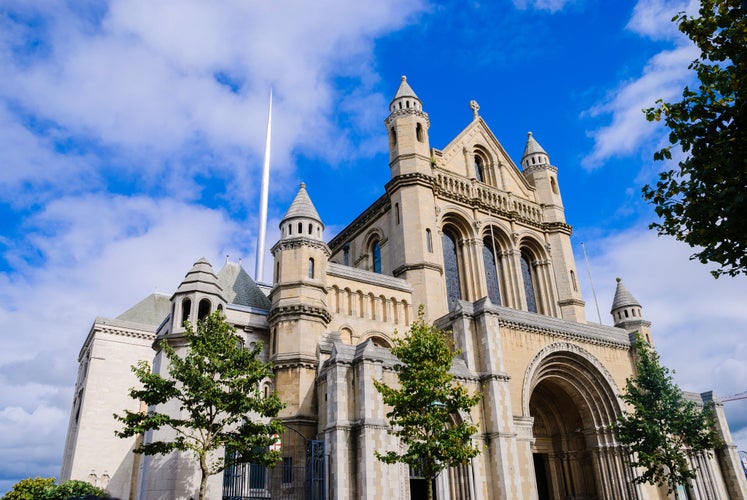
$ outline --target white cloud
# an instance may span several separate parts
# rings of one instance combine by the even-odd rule
[[[590,116],[611,115],[611,123],[589,133],[594,140],[592,152],[584,158],[582,165],[589,170],[601,167],[604,161],[611,157],[631,154],[637,151],[643,141],[648,138],[661,133],[661,128],[648,123],[642,110],[654,106],[658,99],[668,101],[676,98],[686,83],[693,77],[688,67],[689,63],[698,56],[694,46],[687,45],[668,51],[662,51],[650,59],[644,68],[643,73],[639,78],[625,83],[612,92],[608,101],[589,110]]]
[[[624,82],[608,93],[603,102],[592,107],[586,114],[591,117],[610,116],[609,123],[589,132],[594,144],[592,150],[582,161],[582,166],[589,170],[602,167],[606,159],[628,155],[638,152],[644,143],[656,143],[663,134],[663,129],[647,122],[642,110],[654,106],[658,98],[667,101],[676,100],[684,87],[693,81],[695,75],[688,68],[689,64],[698,57],[699,51],[677,28],[671,20],[676,13],[685,10],[692,13],[696,8],[697,2],[667,2],[660,0],[638,0],[627,27],[630,31],[651,39],[670,41],[675,47],[656,53],[648,60],[640,76]]]
[[[634,7],[632,16],[627,26],[628,30],[655,40],[680,40],[681,36],[676,24],[672,22],[673,17],[680,12],[697,13],[699,3],[695,0],[678,1],[666,0],[639,0]]]
[[[546,11],[553,13],[560,11],[568,5],[574,4],[576,0],[513,0],[514,6],[519,9],[527,9],[529,8],[542,11]]]
[[[698,392],[714,390],[719,397],[745,391],[744,382],[747,378],[747,314],[743,301],[747,295],[747,277],[715,279],[710,275],[708,267],[688,258],[694,252],[686,245],[667,237],[657,237],[655,232],[639,226],[586,244],[603,319],[606,324],[612,324],[609,312],[616,285],[615,277],[621,277],[626,287],[642,305],[644,318],[652,322],[652,337],[663,363],[676,372],[675,379],[683,390]],[[743,437],[747,419],[739,414],[739,403],[726,403],[726,409],[733,431]],[[593,300],[585,279],[581,279],[587,306],[587,317],[596,322]],[[747,439],[739,442],[740,449],[747,449]],[[582,263],[583,255],[576,255],[577,262]]]
[[[5,8],[14,14],[1,20],[6,36],[0,35],[0,63],[5,69],[0,85],[0,97],[10,110],[0,122],[0,137],[6,136],[6,129],[32,143],[35,137],[47,156],[55,154],[57,144],[48,137],[50,128],[56,133],[54,138],[67,144],[86,142],[99,161],[95,165],[103,175],[133,159],[126,172],[152,185],[168,178],[167,188],[183,188],[193,176],[202,175],[207,164],[212,174],[241,177],[258,170],[263,146],[268,90],[274,87],[274,166],[277,171],[292,168],[292,154],[297,150],[332,160],[372,154],[366,139],[379,118],[360,106],[336,106],[335,77],[353,78],[368,92],[378,79],[372,69],[373,39],[411,21],[415,13],[423,10],[423,2],[402,3],[391,1],[352,3],[341,0],[325,0],[313,3],[224,1],[207,4],[193,0],[159,2],[114,0],[105,5],[70,5],[60,2],[35,6],[11,3]],[[15,188],[37,171],[34,156],[8,162],[13,174],[5,174],[5,184]],[[354,141],[340,139],[335,123],[343,114],[352,118]],[[211,151],[210,159],[189,157],[203,144]],[[169,170],[176,162],[180,176],[172,176]],[[359,135],[363,137],[365,146],[359,151]],[[110,158],[113,150],[118,154],[114,164]],[[67,172],[77,174],[75,166]]]
[[[0,330],[3,334],[3,349],[0,353],[0,435],[8,437],[0,445],[0,455],[13,458],[14,465],[5,459],[0,467],[4,474],[50,474],[49,467],[59,468],[76,371],[78,351],[96,315],[115,317],[154,290],[170,294],[196,259],[205,255],[219,270],[225,253],[240,255],[253,242],[241,241],[245,233],[239,224],[229,220],[220,212],[167,200],[155,200],[142,197],[91,196],[79,198],[70,197],[54,201],[25,224],[26,240],[11,243],[9,259],[15,263],[15,271],[0,274]],[[29,249],[37,253],[36,258],[28,260]],[[10,438],[22,435],[23,442]]]

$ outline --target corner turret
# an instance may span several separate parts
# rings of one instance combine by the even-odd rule
[[[614,326],[624,329],[630,333],[639,333],[644,340],[653,346],[650,331],[651,323],[643,318],[642,313],[642,308],[640,304],[622,283],[622,279],[618,277],[616,290],[611,309],[611,314],[613,318]]]
[[[284,387],[287,391],[283,398],[286,407],[280,417],[292,417],[288,422],[295,422],[293,418],[298,419],[297,424],[305,436],[314,436],[316,415],[313,404],[314,377],[318,363],[317,346],[331,319],[327,306],[326,276],[330,250],[322,238],[324,226],[306,190],[305,184],[301,183],[297,195],[280,223],[281,237],[271,250],[274,258],[274,283],[270,295],[271,307],[268,317],[270,329],[270,358],[276,369],[275,387]]]
[[[538,202],[544,205],[544,218],[549,222],[565,222],[563,203],[557,181],[557,168],[551,165],[549,156],[533,136],[532,132],[528,132],[528,136],[521,162],[524,174],[528,181],[536,189]]]
[[[422,103],[408,83],[406,77],[402,76],[400,85],[389,106],[390,114],[385,121],[389,139],[390,167],[392,179],[405,174],[417,173],[430,175],[430,150],[428,132],[430,124],[428,116],[422,109]]]
[[[184,321],[196,322],[203,319],[215,310],[223,310],[225,306],[225,298],[217,277],[210,263],[202,256],[191,268],[171,298],[172,305],[171,324],[171,333],[184,333]]]
[[[285,215],[281,221],[279,226],[281,233],[281,240],[303,237],[312,239],[316,241],[323,241],[323,235],[324,225],[308,195],[305,183],[301,182],[300,186],[297,194]]]

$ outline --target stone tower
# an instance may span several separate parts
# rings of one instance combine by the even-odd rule
[[[610,311],[613,318],[614,326],[625,329],[629,334],[639,333],[641,338],[653,347],[651,335],[651,323],[643,318],[641,305],[623,284],[622,279],[618,277],[616,290],[612,306]]]
[[[564,210],[557,179],[558,169],[550,163],[549,156],[529,131],[521,162],[524,175],[536,191],[537,201],[541,204],[543,211],[543,219],[546,223],[548,245],[556,276],[558,303],[563,318],[571,321],[585,322],[584,302],[581,297],[570,240],[571,228],[565,221]]]
[[[276,389],[286,406],[281,415],[309,437],[313,437],[316,432],[316,403],[314,399],[314,385],[318,363],[317,345],[331,318],[327,308],[326,275],[330,252],[323,239],[324,226],[302,182],[295,198],[280,224],[281,237],[271,250],[274,257],[274,285],[270,294],[271,306],[268,318],[270,329],[270,358],[275,367],[275,379]]]
[[[428,116],[423,110],[422,103],[403,76],[399,87],[389,106],[390,114],[385,121],[389,138],[391,181],[385,186],[391,205],[390,213],[388,246],[389,268],[382,271],[407,280],[413,286],[416,308],[422,303],[426,308],[426,316],[433,319],[446,311],[446,298],[443,292],[441,254],[438,233],[432,177],[431,158],[428,134],[430,124]]]
[[[179,354],[185,353],[187,349],[184,322],[188,321],[193,325],[216,310],[224,311],[226,304],[225,298],[217,276],[209,262],[204,257],[195,262],[171,298],[172,305],[170,322],[157,332],[154,344],[156,351],[153,361],[153,371],[165,378],[169,378],[169,362],[159,345],[160,341],[166,340]],[[159,494],[165,484],[173,484],[173,489],[169,494],[176,498],[188,498],[194,490],[195,483],[199,469],[190,454],[174,451],[167,455],[143,456],[141,466],[142,473],[141,482],[143,497],[151,498]],[[144,437],[146,442],[159,441],[173,441],[177,435],[173,429],[166,427],[150,431]],[[172,399],[158,407],[158,411],[182,418],[189,418],[180,407],[180,401]],[[220,488],[220,481],[212,477],[208,486],[215,492]]]
[[[194,324],[216,310],[223,310],[225,306],[225,300],[216,275],[210,263],[204,257],[197,260],[171,298],[172,308],[170,331],[170,336],[184,332],[184,322],[189,321]]]

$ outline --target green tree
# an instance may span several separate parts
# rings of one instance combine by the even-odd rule
[[[15,484],[11,490],[3,496],[3,500],[67,500],[71,498],[77,498],[92,495],[105,498],[109,497],[108,493],[103,489],[94,486],[84,481],[76,480],[68,480],[60,484],[56,484],[56,478],[43,478],[37,477],[24,479]]]
[[[98,497],[109,497],[105,490],[94,486],[84,481],[76,480],[69,480],[57,485],[53,486],[46,491],[45,496],[41,497],[45,500],[68,500],[72,498],[82,498],[90,495]]]
[[[660,221],[649,225],[661,235],[669,235],[698,249],[691,258],[719,264],[719,268],[711,272],[713,276],[747,274],[747,144],[747,4],[741,0],[701,0],[699,16],[693,17],[681,12],[672,19],[700,50],[700,56],[688,66],[695,71],[699,80],[698,90],[684,88],[681,102],[666,103],[659,99],[656,107],[644,110],[648,121],[663,120],[670,130],[669,139],[670,145],[655,153],[655,160],[672,160],[671,148],[678,143],[686,156],[676,167],[661,172],[655,186],[646,185],[643,189],[644,198],[654,206]]]
[[[722,444],[714,428],[713,407],[699,408],[695,402],[685,398],[682,392],[672,379],[669,369],[661,365],[658,354],[644,341],[639,337],[635,344],[637,355],[636,376],[628,379],[621,397],[628,405],[630,411],[625,411],[618,419],[614,427],[618,440],[634,452],[632,465],[643,469],[643,474],[634,480],[639,483],[666,485],[669,492],[676,492],[677,485],[686,484],[695,477],[695,471],[688,466],[688,454],[704,451],[708,453]]]
[[[432,500],[432,480],[445,468],[463,464],[479,454],[480,450],[472,441],[471,436],[477,432],[477,427],[463,420],[453,421],[450,416],[469,411],[480,400],[480,395],[470,395],[464,387],[453,381],[453,376],[449,373],[453,359],[460,352],[452,350],[447,334],[424,322],[422,306],[417,319],[404,338],[396,340],[392,352],[402,363],[395,367],[399,380],[399,388],[392,388],[382,382],[374,380],[375,387],[382,395],[384,403],[392,409],[386,414],[392,427],[391,433],[399,437],[408,449],[402,453],[393,452],[375,453],[378,459],[389,464],[402,462],[419,471],[427,481],[428,499]]]
[[[221,313],[217,311],[198,323],[196,333],[189,322],[185,322],[185,337],[188,347],[186,354],[181,358],[165,339],[159,344],[168,362],[169,379],[153,373],[147,363],[141,362],[132,368],[143,387],[130,389],[130,397],[148,405],[148,412],[126,412],[114,417],[124,423],[124,429],[116,432],[117,437],[128,438],[152,429],[169,428],[175,432],[175,437],[167,442],[159,440],[142,444],[133,451],[147,455],[166,454],[174,450],[192,451],[199,462],[201,474],[199,499],[205,498],[208,477],[236,463],[254,463],[272,466],[280,460],[280,452],[268,450],[283,429],[282,423],[274,419],[284,406],[275,393],[263,398],[258,384],[264,379],[272,376],[272,366],[258,359],[263,346],[259,343],[252,349],[244,348],[232,325],[225,322]],[[159,412],[157,407],[170,402],[177,402],[181,411],[176,415]],[[222,447],[225,451],[225,456],[215,457]]]
[[[38,477],[34,478],[26,478],[14,484],[13,488],[3,496],[3,500],[35,500],[41,498],[43,498],[47,490],[55,486],[56,480],[53,478],[45,478]]]

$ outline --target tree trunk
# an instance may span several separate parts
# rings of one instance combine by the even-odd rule
[[[200,483],[199,500],[205,500],[206,496],[207,481],[209,476],[207,466],[206,456],[202,455],[200,457],[200,466],[201,472]]]
[[[433,478],[428,477],[427,482],[427,496],[428,500],[433,500]]]

